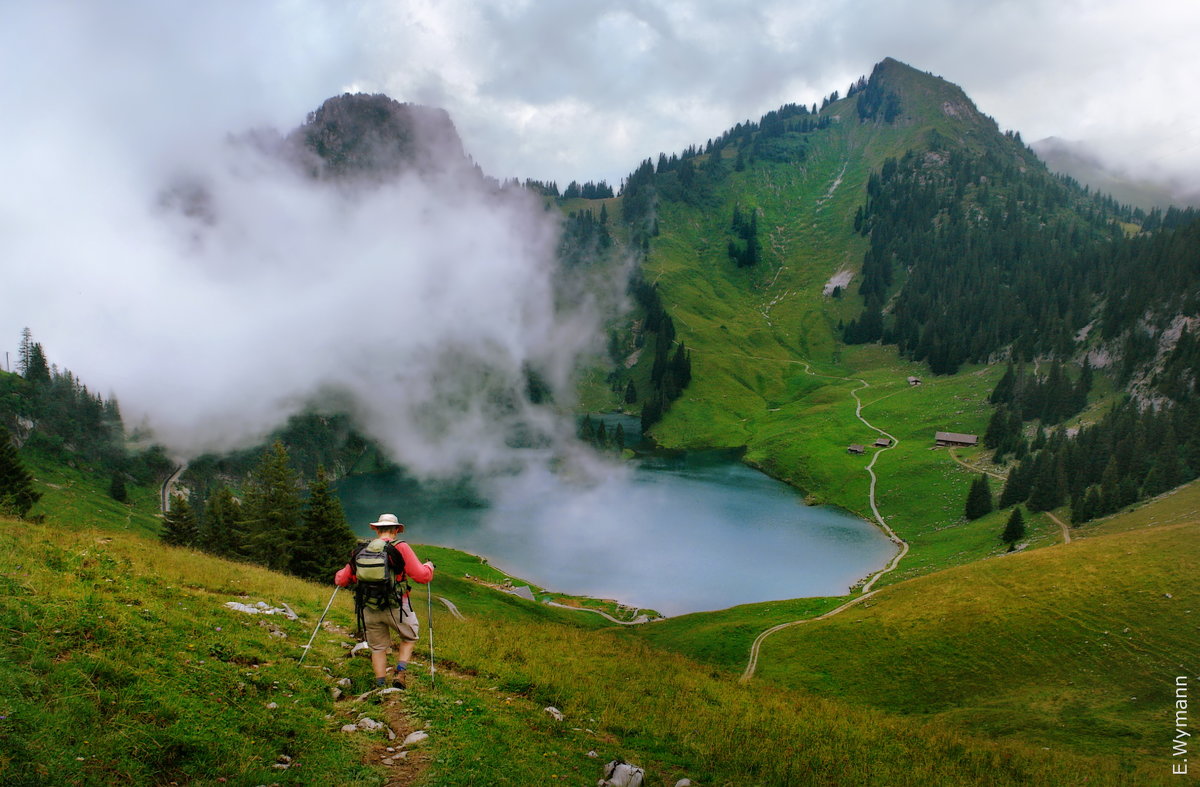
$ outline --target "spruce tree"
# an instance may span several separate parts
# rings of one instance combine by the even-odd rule
[[[1004,531],[1001,537],[1002,541],[1010,545],[1010,551],[1019,540],[1025,536],[1026,529],[1025,528],[1024,519],[1021,508],[1018,505],[1013,511],[1008,520]]]
[[[327,474],[322,466],[317,468],[316,479],[309,485],[309,497],[302,516],[302,528],[294,546],[291,558],[291,572],[303,578],[321,581],[329,581],[334,573],[344,565],[356,539],[347,522],[342,504],[331,488]]]
[[[972,483],[965,505],[965,516],[970,521],[977,519],[990,512],[994,508],[989,484],[986,475],[980,474]]]
[[[114,472],[111,479],[109,490],[109,495],[115,500],[122,503],[128,502],[128,494],[122,473],[118,472]]]
[[[169,512],[166,514],[161,539],[166,543],[173,546],[197,546],[199,539],[199,532],[193,511],[185,496],[175,494],[172,498]]]
[[[298,491],[298,478],[290,463],[288,454],[281,441],[277,441],[263,455],[259,465],[251,472],[244,505],[242,521],[246,530],[246,552],[250,559],[274,570],[285,571],[289,569],[292,543],[297,533],[301,517],[301,503]]]
[[[625,404],[634,404],[637,402],[638,398],[637,390],[633,380],[629,380],[625,390],[624,398]]]
[[[201,545],[205,550],[218,555],[229,557],[241,557],[248,556],[245,549],[246,535],[241,525],[242,521],[241,506],[228,488],[222,485],[218,487],[209,495],[204,508],[203,525],[201,533]]]
[[[40,498],[41,494],[33,489],[33,478],[26,470],[21,462],[15,447],[7,434],[0,434],[0,514],[23,518],[29,510]]]

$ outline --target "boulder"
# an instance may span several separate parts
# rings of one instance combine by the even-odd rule
[[[620,760],[610,761],[605,767],[603,778],[597,783],[597,787],[643,787],[645,774],[643,769]]]
[[[402,746],[406,747],[420,743],[428,739],[429,737],[428,733],[422,730],[418,730],[408,735],[402,742]]]

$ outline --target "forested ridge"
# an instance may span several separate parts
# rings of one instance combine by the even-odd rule
[[[1040,356],[1068,358],[1084,347],[1091,331],[1106,340],[1161,331],[1178,315],[1200,314],[1200,225],[1194,211],[1175,211],[1154,230],[1127,235],[1125,222],[1148,221],[1045,171],[1026,167],[1016,152],[975,154],[966,149],[949,150],[936,139],[927,152],[911,151],[898,161],[890,158],[868,184],[868,198],[855,224],[871,241],[862,268],[863,315],[845,327],[847,343],[883,341],[913,360],[925,361],[934,373],[953,374],[963,363],[983,363],[1005,354],[1026,361]]]

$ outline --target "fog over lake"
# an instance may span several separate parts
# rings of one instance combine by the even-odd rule
[[[351,477],[338,486],[351,525],[359,535],[369,535],[368,523],[384,512],[394,512],[408,527],[404,537],[412,543],[452,547],[487,557],[492,565],[554,591],[607,598],[673,615],[783,598],[842,595],[858,580],[885,565],[896,548],[873,524],[834,508],[806,506],[797,491],[728,457],[695,456],[641,459],[598,480],[578,484],[546,470],[532,469],[490,488],[488,505],[473,504],[459,495],[427,493],[398,473]]]

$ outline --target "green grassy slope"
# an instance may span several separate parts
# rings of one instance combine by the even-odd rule
[[[998,547],[991,535],[1004,527],[997,515],[966,526],[960,516],[971,476],[941,452],[930,451],[935,430],[983,433],[990,411],[985,401],[1001,370],[971,367],[952,377],[931,378],[924,367],[901,360],[892,347],[840,345],[836,325],[857,316],[862,306],[855,279],[839,300],[822,293],[834,274],[859,271],[867,241],[852,230],[855,211],[865,202],[867,178],[888,158],[925,145],[934,130],[946,141],[976,149],[1006,144],[991,120],[981,115],[957,86],[888,59],[881,67],[881,84],[901,96],[902,113],[894,124],[858,120],[856,97],[832,103],[821,112],[834,120],[828,129],[803,134],[806,156],[799,162],[754,161],[741,172],[732,167],[732,150],[725,150],[725,171],[704,205],[662,200],[657,211],[661,234],[653,240],[645,266],[693,357],[693,382],[652,433],[667,448],[745,447],[747,461],[810,493],[815,501],[831,503],[869,518],[867,457],[847,455],[849,443],[871,444],[878,435],[858,421],[851,392],[862,387],[863,414],[871,424],[899,438],[899,446],[879,459],[879,508],[891,527],[913,546],[909,557],[880,584],[988,556]],[[737,268],[725,252],[733,206],[758,210],[763,261],[755,268]],[[910,375],[925,379],[924,386],[910,389],[905,380]],[[1049,524],[1034,523],[1034,539],[1050,531]]]
[[[882,709],[944,721],[970,731],[1059,750],[1118,753],[1125,761],[1155,763],[1166,774],[1175,676],[1194,673],[1195,663],[1188,663],[1200,649],[1200,597],[1193,573],[1200,555],[1200,522],[1195,513],[1200,484],[1193,484],[1155,503],[1101,524],[1110,531],[1064,545],[1005,556],[939,572],[886,588],[869,600],[834,617],[779,631],[763,644],[756,678]],[[638,632],[646,638],[741,670],[750,647],[727,622],[748,617],[733,610],[657,623]],[[710,649],[705,644],[728,636],[744,641],[739,660],[728,649]],[[773,614],[761,623],[783,622],[784,615]]]
[[[629,639],[624,630],[595,630],[599,617],[525,602],[463,578],[487,573],[473,557],[417,546],[440,562],[434,592],[453,601],[466,617],[456,620],[441,603],[433,607],[439,669],[436,689],[428,683],[426,639],[421,640],[409,690],[401,699],[333,699],[334,680],[351,677],[350,697],[371,682],[366,659],[345,659],[347,638],[335,629],[318,633],[312,654],[302,668],[296,660],[326,602],[330,588],[172,547],[125,529],[123,520],[96,513],[65,527],[0,521],[0,734],[0,780],[7,784],[80,783],[310,784],[327,783],[441,785],[591,783],[605,761],[618,755],[647,767],[651,784],[671,784],[684,775],[704,784],[878,783],[883,784],[1059,784],[1084,771],[1098,784],[1154,783],[1153,774],[1104,754],[1084,756],[971,736],[950,725],[924,723],[765,682],[742,686],[731,675]],[[401,765],[380,765],[388,743],[382,732],[342,733],[339,728],[363,715],[388,722],[398,733],[425,728],[432,736]],[[223,607],[230,600],[292,606],[301,620],[250,616]],[[334,627],[351,625],[350,601],[343,593],[329,614]],[[567,716],[558,723],[543,711],[550,704]]]

